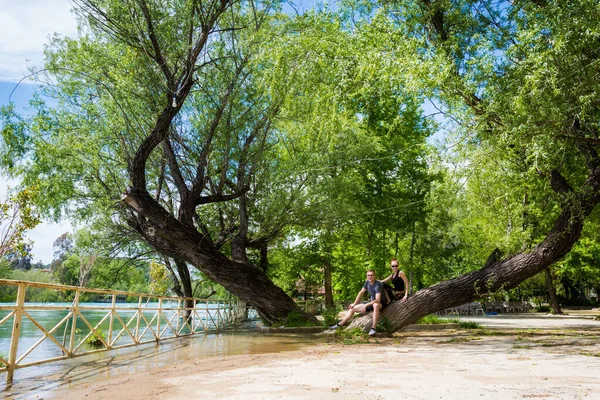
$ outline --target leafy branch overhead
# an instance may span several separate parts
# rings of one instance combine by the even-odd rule
[[[332,10],[324,5],[297,15],[287,15],[285,3],[262,1],[135,0],[73,0],[81,28],[78,39],[54,37],[46,49],[46,63],[36,76],[45,82],[43,95],[54,100],[52,108],[39,97],[32,104],[35,115],[20,116],[10,107],[4,107],[0,158],[4,170],[28,187],[36,187],[30,198],[38,211],[57,220],[64,216],[107,233],[119,243],[153,255],[157,286],[189,298],[198,282],[213,281],[254,306],[268,323],[281,321],[298,308],[289,295],[299,291],[298,281],[323,291],[329,303],[354,296],[368,267],[376,269],[380,277],[387,276],[389,258],[397,257],[417,292],[406,303],[386,309],[391,328],[398,328],[436,310],[469,301],[484,293],[511,289],[557,262],[566,277],[593,276],[582,272],[594,259],[577,242],[595,243],[596,206],[600,200],[599,115],[597,67],[599,52],[597,6],[592,0],[569,2],[402,0],[379,2],[345,1]],[[496,248],[506,257],[490,257]]]

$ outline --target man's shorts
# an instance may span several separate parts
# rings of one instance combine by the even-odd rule
[[[366,313],[372,312],[374,311],[373,306],[374,305],[370,305],[366,307]],[[382,306],[380,310],[380,311],[384,309],[388,304],[384,304],[382,303],[381,302]],[[368,303],[366,302],[362,303],[364,304]]]

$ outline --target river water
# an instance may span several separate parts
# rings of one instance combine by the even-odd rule
[[[55,390],[124,374],[138,373],[192,359],[196,360],[209,357],[245,354],[257,354],[296,350],[323,342],[322,336],[316,335],[286,334],[270,334],[258,333],[255,328],[256,321],[249,321],[236,328],[230,328],[217,333],[200,334],[153,343],[100,352],[74,358],[24,368],[16,370],[13,384],[5,387],[0,393],[0,397],[11,399],[52,398]],[[33,324],[24,320],[19,349],[27,348],[44,335]],[[66,315],[66,311],[36,311],[35,319],[41,322],[44,327],[54,326]],[[47,338],[40,345],[35,358],[46,358],[60,356],[60,349]],[[7,356],[10,345],[10,336],[12,323],[0,325],[0,352]],[[102,318],[101,312],[95,315],[88,313],[91,321]],[[5,383],[5,373],[1,373],[0,384]],[[0,311],[0,320],[8,313]]]

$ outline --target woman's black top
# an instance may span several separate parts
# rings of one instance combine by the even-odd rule
[[[393,287],[395,291],[403,291],[405,290],[405,286],[404,281],[402,278],[399,277],[400,270],[397,275],[393,276],[391,282]]]

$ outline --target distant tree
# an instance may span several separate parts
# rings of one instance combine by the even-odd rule
[[[53,243],[54,255],[53,264],[62,262],[69,254],[73,249],[74,244],[72,236],[69,232],[65,232],[58,237]]]
[[[9,253],[13,253],[12,259],[15,259],[17,253],[27,251],[23,237],[26,231],[32,229],[39,224],[40,220],[36,212],[32,207],[32,198],[35,194],[35,186],[24,189],[9,197],[4,201],[0,203],[0,259]],[[21,263],[23,267],[28,263],[24,261]]]

